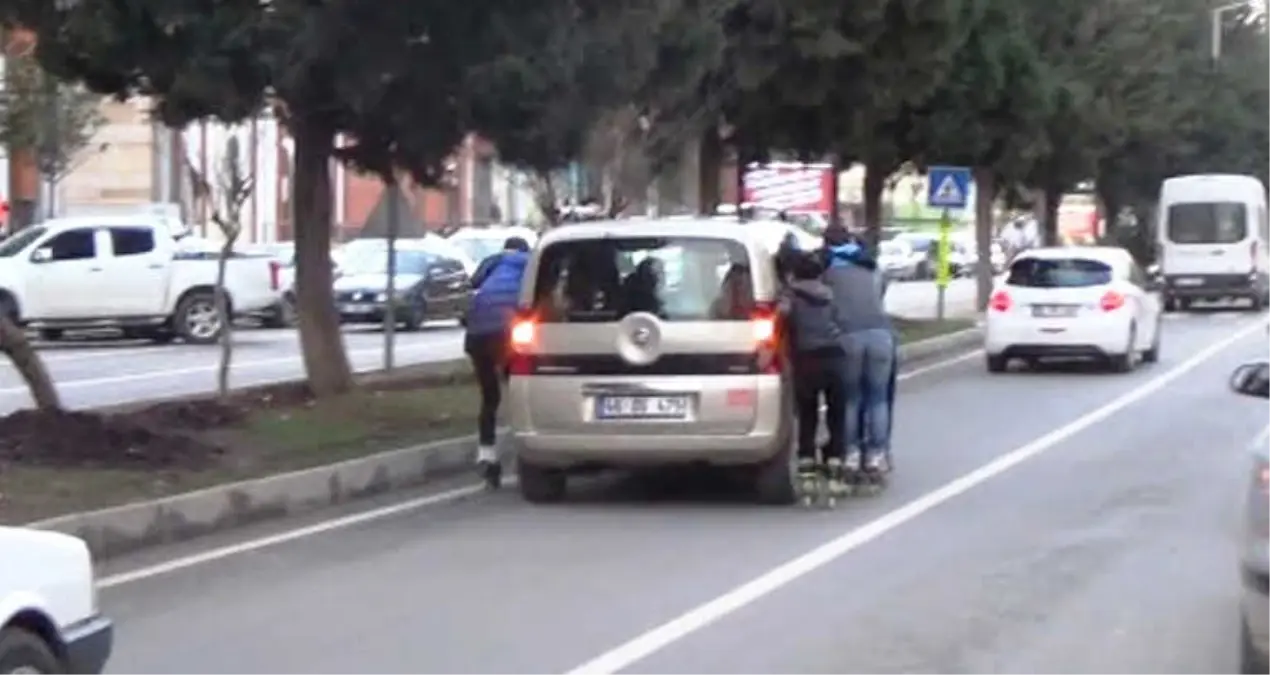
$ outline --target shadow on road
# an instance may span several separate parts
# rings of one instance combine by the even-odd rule
[[[701,506],[771,508],[756,503],[752,489],[737,471],[705,467],[692,466],[605,472],[591,476],[582,475],[571,477],[566,505],[660,505],[673,504]]]

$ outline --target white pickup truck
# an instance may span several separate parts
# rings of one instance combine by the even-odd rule
[[[83,540],[65,534],[13,527],[0,527],[0,673],[101,673],[113,648],[113,623],[98,612],[91,554]]]
[[[39,329],[45,339],[58,339],[64,330],[120,328],[127,337],[167,342],[177,337],[194,344],[214,343],[222,333],[223,322],[215,306],[216,255],[204,246],[183,247],[164,222],[141,216],[88,216],[53,220],[22,230],[0,243],[0,311],[27,327]],[[279,264],[267,258],[235,255],[228,260],[226,287],[233,316],[252,314],[275,304],[281,293]]]

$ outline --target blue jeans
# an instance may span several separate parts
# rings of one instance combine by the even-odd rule
[[[891,378],[895,366],[896,348],[894,333],[886,329],[870,329],[846,334],[843,341],[846,357],[846,380],[845,397],[847,402],[846,433],[848,448],[868,454],[890,451],[890,394]]]

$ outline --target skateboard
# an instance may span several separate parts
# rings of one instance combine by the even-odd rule
[[[839,499],[849,494],[843,465],[841,460],[834,458],[827,461],[818,461],[814,463],[799,464],[798,489],[801,504],[806,507],[835,508]]]

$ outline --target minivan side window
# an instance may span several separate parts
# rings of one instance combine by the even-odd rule
[[[754,309],[754,291],[747,250],[742,243],[729,239],[681,237],[616,237],[608,239],[560,241],[542,250],[534,286],[534,308],[540,321],[551,323],[614,322],[631,313],[648,312],[668,321],[746,320]]]

